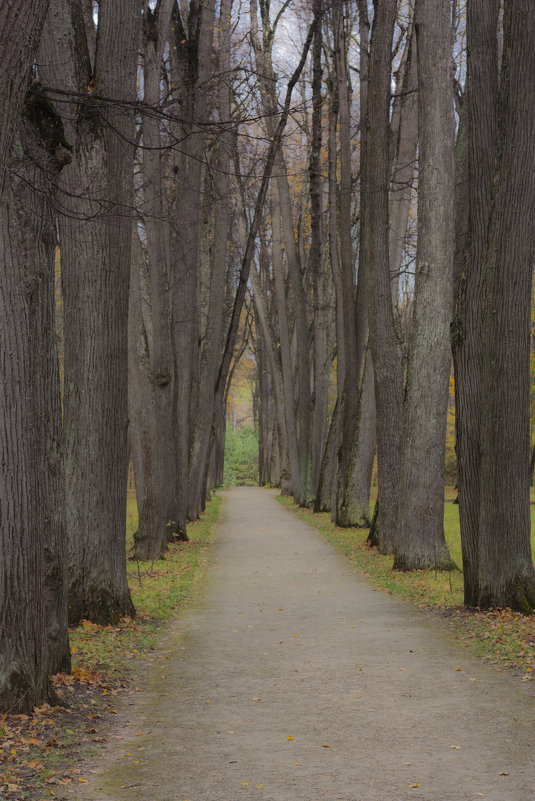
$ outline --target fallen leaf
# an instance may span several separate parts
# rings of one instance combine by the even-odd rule
[[[509,772],[508,772],[502,771],[504,772],[501,772],[497,775],[504,776],[508,776],[509,774]]]
[[[78,778],[78,782],[81,783],[88,783],[88,780],[82,778]]]
[[[460,746],[455,745],[451,745],[450,747],[451,749],[460,750]]]
[[[322,747],[325,748],[330,748],[330,745],[329,745],[325,743],[324,743]]]
[[[294,739],[294,737],[290,735],[287,737],[287,741],[293,741]]]
[[[409,788],[418,788],[419,786],[419,784],[418,783],[414,783],[410,785],[409,784]]]

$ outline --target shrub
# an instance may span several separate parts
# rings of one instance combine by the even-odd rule
[[[225,487],[236,486],[253,486],[258,484],[258,441],[256,433],[253,427],[249,426],[235,430],[227,429],[225,443],[225,456],[224,483]]]

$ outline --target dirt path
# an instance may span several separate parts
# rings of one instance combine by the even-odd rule
[[[94,801],[383,801],[473,801],[532,801],[535,797],[534,707],[533,686],[476,661],[459,643],[433,626],[416,610],[373,589],[311,529],[279,506],[268,490],[238,489],[227,492],[224,517],[203,594],[168,636],[141,700],[126,715],[123,740],[115,740],[104,760],[104,769],[90,778],[80,797]]]

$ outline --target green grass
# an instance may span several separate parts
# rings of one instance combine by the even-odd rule
[[[202,575],[207,559],[208,548],[213,536],[213,530],[219,516],[219,510],[222,498],[216,495],[207,505],[206,510],[197,522],[188,525],[189,542],[171,544],[164,560],[149,562],[128,562],[127,571],[129,584],[137,615],[135,619],[123,618],[117,626],[98,626],[86,621],[70,632],[71,649],[73,658],[73,670],[75,678],[97,683],[122,680],[134,673],[136,664],[145,659],[156,643],[161,624],[175,619],[192,594],[195,584]],[[133,533],[137,527],[137,509],[134,493],[129,493],[127,508],[127,551],[131,547]]]
[[[289,497],[277,497],[278,501],[301,519],[315,527],[326,540],[332,544],[349,559],[356,569],[382,590],[421,607],[440,612],[457,634],[469,641],[478,655],[486,659],[520,669],[528,678],[535,669],[535,616],[525,617],[508,610],[495,610],[488,612],[468,610],[463,607],[463,579],[461,569],[450,572],[434,571],[393,572],[393,556],[380,554],[376,549],[367,547],[367,529],[341,528],[332,523],[328,513],[315,514],[310,510],[297,507]],[[449,502],[445,504],[445,533],[451,555],[457,565],[462,566],[458,505]],[[452,490],[447,490],[446,499],[451,501],[457,494]],[[535,556],[535,541],[532,535],[532,550]]]

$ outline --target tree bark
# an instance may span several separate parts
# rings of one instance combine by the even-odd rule
[[[211,73],[211,52],[215,14],[215,0],[204,3],[194,0],[190,4],[186,28],[180,26],[175,7],[173,47],[170,52],[172,69],[173,98],[181,110],[181,122],[174,127],[174,136],[180,144],[180,151],[175,152],[173,191],[171,214],[171,255],[172,329],[174,333],[175,358],[181,366],[177,376],[176,409],[178,474],[178,493],[177,528],[179,537],[187,539],[186,529],[192,441],[196,411],[199,397],[200,363],[200,290],[203,157],[206,138],[206,122],[208,118],[208,78]]]
[[[30,313],[32,391],[34,407],[34,435],[35,457],[39,477],[37,494],[40,522],[44,536],[44,573],[43,598],[45,607],[47,673],[69,672],[71,661],[67,625],[67,548],[65,522],[65,490],[63,460],[63,435],[59,369],[56,341],[55,310],[55,265],[57,240],[55,215],[56,187],[60,172],[72,159],[59,115],[35,81],[27,95],[20,131],[21,156],[13,166],[13,189],[25,254]]]
[[[134,533],[134,549],[131,556],[136,559],[152,559],[161,558],[167,546],[167,531],[162,529],[161,496],[157,484],[155,464],[159,458],[158,453],[159,442],[156,429],[157,423],[154,411],[154,393],[158,391],[151,380],[152,321],[150,307],[143,314],[143,306],[148,307],[150,297],[148,269],[138,231],[133,229],[132,236],[131,273],[129,298],[128,379],[129,442],[133,465],[138,513],[138,528]]]
[[[395,333],[391,294],[391,281],[388,238],[388,191],[390,180],[389,137],[390,72],[391,49],[396,10],[396,2],[386,0],[376,8],[372,32],[368,99],[366,181],[365,253],[369,318],[369,340],[372,354],[377,414],[377,443],[379,495],[381,499],[378,521],[379,548],[383,551],[394,550],[398,507],[403,386],[400,347]]]
[[[363,527],[369,526],[371,521],[369,500],[376,441],[376,413],[372,363],[370,350],[368,350],[361,384],[355,429],[349,463],[343,502],[339,509],[338,516],[338,525],[346,527],[350,526]]]
[[[350,457],[357,414],[360,380],[365,349],[367,321],[365,303],[358,305],[363,314],[357,326],[355,310],[355,267],[351,237],[351,210],[352,186],[350,123],[350,100],[348,86],[347,50],[345,41],[344,2],[338,0],[333,6],[333,28],[335,75],[337,89],[340,149],[340,170],[338,226],[340,246],[342,309],[344,330],[345,366],[339,449],[336,506],[332,511],[338,523],[340,516],[340,509],[344,503],[344,492],[350,466]],[[360,273],[361,295],[363,290],[364,270]],[[365,138],[361,127],[361,146]],[[366,117],[361,114],[361,122]],[[361,158],[365,159],[365,154],[361,153]]]
[[[152,319],[152,348],[144,353],[145,362],[136,369],[145,370],[145,377],[139,374],[137,384],[142,385],[149,408],[138,413],[152,416],[152,421],[144,423],[139,433],[143,439],[141,463],[136,458],[138,478],[143,470],[145,489],[151,488],[151,493],[138,498],[140,524],[134,539],[134,557],[141,559],[161,558],[166,549],[169,536],[177,532],[177,476],[176,433],[173,404],[176,388],[176,373],[172,342],[170,305],[169,256],[169,223],[166,205],[163,201],[162,161],[160,123],[155,113],[160,107],[160,81],[163,51],[168,37],[173,3],[166,0],[158,4],[154,12],[145,3],[143,18],[143,77],[144,105],[152,111],[142,115],[143,150],[143,217],[150,284],[150,304]],[[137,334],[138,353],[144,346]],[[155,442],[148,443],[149,429]],[[131,269],[139,269],[139,258]]]
[[[0,274],[0,375],[2,386],[0,397],[0,451],[2,455],[2,468],[0,472],[0,502],[2,509],[0,528],[0,629],[2,633],[0,649],[0,710],[7,712],[28,712],[45,700],[48,692],[46,670],[43,595],[43,533],[38,506],[38,461],[35,457],[32,433],[33,417],[29,305],[26,284],[26,267],[8,170],[14,135],[18,130],[29,77],[48,3],[44,0],[37,2],[9,0],[2,5],[0,32],[0,50],[3,55],[3,66],[0,76],[0,97],[2,104],[0,119],[0,252],[2,259]]]
[[[208,316],[201,361],[201,372],[198,408],[196,414],[191,456],[190,483],[188,495],[188,517],[195,520],[204,506],[205,498],[201,490],[206,483],[211,443],[211,430],[215,400],[215,386],[224,343],[225,315],[225,287],[227,248],[230,215],[229,206],[230,177],[229,172],[231,157],[232,133],[228,126],[231,115],[230,96],[230,87],[227,77],[230,71],[230,19],[232,4],[231,0],[222,0],[219,21],[219,51],[218,70],[221,76],[218,91],[218,116],[222,130],[217,137],[213,179],[214,196],[213,201],[214,215],[212,256],[210,266],[210,284]]]
[[[312,276],[313,334],[313,361],[314,367],[311,436],[311,495],[315,498],[317,494],[322,458],[326,442],[328,420],[327,416],[330,363],[327,336],[328,319],[327,315],[322,223],[322,201],[323,183],[321,171],[322,125],[322,62],[321,58],[323,42],[321,23],[315,31],[312,54],[313,66],[312,99],[312,131],[309,170],[311,237],[309,261]],[[314,15],[319,18],[322,14],[323,0],[314,0]]]
[[[531,78],[535,73],[535,5],[525,0],[505,3],[502,64],[492,206],[490,216],[484,274],[485,295],[483,303],[481,409],[480,424],[481,464],[477,603],[483,608],[507,606],[529,614],[535,607],[535,575],[530,548],[529,352],[533,266],[535,255],[535,147],[535,87]]]
[[[97,97],[120,97],[127,101],[134,101],[137,59],[138,8],[125,0],[100,5],[95,55],[90,54],[81,7],[54,0],[49,17],[43,50],[47,57],[41,71],[60,89],[87,93],[77,104],[75,114],[65,113],[66,135],[73,145],[73,162],[62,173],[63,212],[59,219],[65,316],[65,454],[66,510],[70,557],[69,582],[69,621],[74,624],[84,617],[100,623],[115,621],[122,615],[135,614],[126,579],[125,531],[127,463],[127,333],[131,235],[130,211],[133,195],[134,121],[132,107],[127,105],[118,113]]]
[[[404,415],[397,540],[394,570],[449,569],[453,566],[444,536],[444,471],[446,424],[451,352],[448,333],[452,315],[453,295],[454,186],[455,175],[454,160],[453,84],[451,78],[452,41],[449,0],[416,0],[415,23],[418,51],[419,183],[418,200],[418,241],[413,314]]]
[[[451,331],[455,378],[457,476],[464,580],[464,600],[467,605],[478,605],[480,478],[480,429],[482,353],[481,349],[483,280],[489,216],[492,197],[493,171],[494,166],[499,76],[497,46],[497,34],[499,3],[485,0],[474,0],[468,7],[467,27],[468,41],[468,71],[466,95],[464,101],[467,107],[468,213],[469,218],[465,260],[460,272],[456,311]]]

